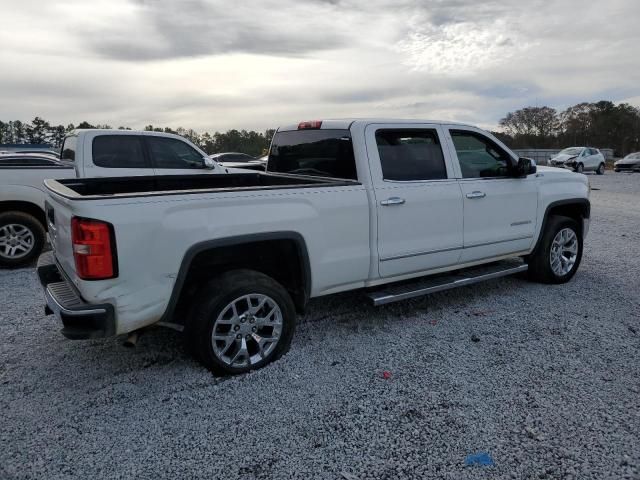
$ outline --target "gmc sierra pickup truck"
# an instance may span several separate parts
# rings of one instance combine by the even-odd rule
[[[0,155],[0,267],[18,267],[30,263],[40,254],[46,239],[46,224],[44,211],[45,191],[43,181],[49,178],[71,178],[210,173],[226,173],[230,170],[219,166],[202,151],[182,137],[166,133],[142,131],[118,130],[79,130],[72,131],[64,140],[60,157],[16,153]]]
[[[243,373],[281,357],[291,343],[296,317],[310,298],[358,289],[377,305],[520,272],[539,282],[562,283],[571,279],[579,266],[590,214],[589,185],[586,176],[558,168],[539,168],[529,159],[517,157],[492,135],[473,126],[417,120],[360,119],[305,122],[277,129],[270,148],[267,171],[217,176],[164,176],[131,178],[46,180],[48,195],[46,213],[53,250],[40,257],[37,269],[45,291],[47,311],[60,317],[67,338],[84,339],[128,333],[156,323],[184,330],[187,343],[203,364],[218,374]]]

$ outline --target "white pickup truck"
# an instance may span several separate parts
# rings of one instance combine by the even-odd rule
[[[492,135],[473,126],[416,120],[357,120],[308,121],[278,129],[271,144],[267,173],[200,177],[176,176],[123,179],[48,180],[47,218],[53,251],[40,257],[38,270],[45,292],[48,313],[54,313],[62,320],[64,336],[79,339],[125,334],[158,323],[184,329],[188,344],[202,363],[217,373],[232,374],[259,368],[287,351],[294,331],[296,311],[303,310],[308,299],[359,288],[377,305],[528,270],[530,279],[559,284],[570,280],[579,266],[590,214],[589,185],[586,176],[557,168],[537,168],[530,159],[518,158]]]
[[[28,264],[39,255],[44,245],[46,225],[44,210],[45,193],[44,180],[48,178],[74,178],[207,173],[228,173],[227,169],[218,165],[197,147],[180,136],[157,132],[121,130],[81,129],[68,134],[63,143],[60,160],[50,156],[32,154],[0,154],[0,267],[15,267]]]

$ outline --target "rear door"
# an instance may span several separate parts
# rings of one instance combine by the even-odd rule
[[[530,175],[525,178],[517,178],[513,176],[513,169],[517,161],[503,146],[480,130],[471,127],[449,126],[447,130],[447,141],[452,154],[456,157],[459,181],[463,196],[464,208],[464,248],[460,261],[464,263],[520,252],[528,250],[533,241],[537,217],[538,199],[538,183],[536,175]]]
[[[155,171],[157,175],[174,175],[197,174],[205,174],[214,172],[216,171],[206,167],[204,161],[204,155],[186,142],[178,138],[159,136],[150,134],[144,136],[148,153]]]
[[[365,135],[377,212],[377,245],[379,260],[379,272],[382,277],[393,277],[453,265],[458,262],[463,244],[463,207],[460,187],[454,175],[451,160],[443,147],[441,126],[433,124],[373,124],[366,127]]]

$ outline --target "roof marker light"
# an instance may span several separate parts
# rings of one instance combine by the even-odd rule
[[[300,122],[298,125],[298,130],[309,129],[320,129],[322,124],[322,121],[318,120],[314,120],[312,121],[308,121]]]

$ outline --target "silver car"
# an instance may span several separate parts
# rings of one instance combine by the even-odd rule
[[[605,160],[604,156],[598,149],[589,147],[570,147],[564,149],[550,159],[549,164],[551,166],[571,169],[579,173],[586,171],[594,171],[600,175],[604,174],[605,168]]]
[[[621,171],[633,171],[640,172],[640,152],[636,152],[628,155],[622,159],[615,162],[614,165],[614,171],[618,172]]]

